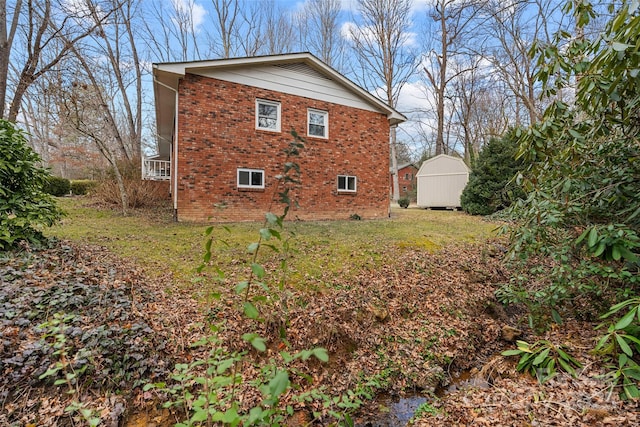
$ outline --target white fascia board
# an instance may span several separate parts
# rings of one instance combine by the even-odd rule
[[[199,61],[164,63],[153,63],[154,76],[172,74],[181,78],[188,72],[198,73],[199,70],[207,69],[268,64],[274,65],[299,62],[303,62],[330,78],[338,82],[387,114],[391,126],[407,121],[406,117],[347,78],[322,62],[312,54],[306,53],[297,53],[277,55]]]

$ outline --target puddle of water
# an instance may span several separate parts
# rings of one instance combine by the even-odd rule
[[[448,386],[443,386],[436,388],[435,395],[440,398],[444,397],[449,393],[451,393],[461,389],[472,388],[470,387],[479,388],[487,388],[491,385],[486,380],[469,371],[463,371],[456,376],[452,377]]]
[[[354,421],[355,427],[397,427],[406,426],[420,406],[430,399],[420,394],[415,394],[402,398],[385,395],[377,397],[368,414],[363,414]],[[448,394],[458,390],[471,387],[480,388],[486,388],[490,386],[488,382],[469,371],[463,371],[456,376],[451,378],[449,385],[436,388],[434,395],[439,398],[443,398]]]
[[[396,398],[388,396],[383,396],[376,399],[378,406],[376,412],[361,417],[354,422],[355,427],[394,427],[405,426],[410,421],[418,407],[427,401],[427,398],[423,396],[413,396],[402,398]]]

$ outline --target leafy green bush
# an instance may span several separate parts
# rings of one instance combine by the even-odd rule
[[[408,207],[410,203],[410,199],[405,197],[406,198],[400,198],[398,201],[399,206],[402,208],[408,208]]]
[[[638,113],[640,106],[640,87],[637,82],[640,59],[635,48],[640,30],[640,10],[634,2],[621,2],[619,7],[611,8],[609,22],[603,23],[601,35],[590,40],[576,38],[573,34],[559,33],[553,45],[538,46],[536,51],[541,67],[538,79],[544,94],[552,100],[539,121],[526,129],[516,129],[515,134],[520,146],[518,156],[525,160],[526,168],[519,177],[527,194],[526,198],[513,205],[513,213],[518,219],[517,225],[511,229],[511,252],[514,257],[532,261],[540,271],[537,275],[539,281],[530,280],[519,296],[513,294],[508,297],[534,301],[551,312],[566,312],[581,316],[603,297],[636,295],[640,288],[640,164]],[[579,26],[587,26],[595,15],[591,2],[568,2],[566,11],[576,17]],[[569,87],[576,92],[572,103],[568,103],[554,95]]]
[[[640,399],[640,391],[638,387],[640,382],[640,347],[640,297],[634,297],[615,305],[601,317],[602,319],[613,318],[605,334],[601,336],[594,350],[595,352],[604,356],[608,363],[608,371],[605,376],[610,380],[610,390],[618,389],[620,399]],[[621,317],[616,317],[626,308],[627,312]],[[605,326],[603,323],[600,327]]]
[[[472,169],[468,183],[461,195],[461,206],[464,211],[473,215],[488,215],[510,206],[513,201],[524,196],[523,192],[513,179],[522,168],[522,160],[516,160],[518,144],[513,134],[510,133],[499,139],[493,137],[480,153]]]
[[[516,369],[521,372],[528,372],[542,383],[546,382],[557,374],[557,370],[560,369],[575,377],[576,373],[575,368],[581,368],[582,364],[569,354],[566,348],[561,345],[557,346],[546,340],[540,340],[531,345],[528,342],[517,340],[517,349],[502,351],[503,356],[521,356]]]
[[[47,170],[39,166],[41,158],[27,144],[25,134],[12,123],[5,120],[0,120],[0,250],[6,250],[12,248],[20,241],[27,241],[33,243],[37,243],[42,241],[41,227],[50,226],[61,217],[61,213],[51,196],[47,194],[44,190],[49,174]]]
[[[60,177],[50,176],[45,187],[45,193],[58,197],[64,196],[70,193],[71,185],[68,179]]]
[[[95,189],[98,185],[98,181],[88,180],[74,180],[69,184],[71,185],[70,189],[72,194],[77,195],[85,195],[89,193]]]

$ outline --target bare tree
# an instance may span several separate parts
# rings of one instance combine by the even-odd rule
[[[181,2],[173,0],[171,3],[173,7],[173,14],[174,32],[181,48],[181,57],[183,61],[201,59],[200,44],[196,36],[197,28],[196,18],[198,13],[204,13],[200,6],[197,6],[194,0],[188,0],[185,2]]]
[[[145,9],[147,12],[143,24],[146,33],[143,38],[154,58],[155,63],[159,57],[164,62],[177,61],[185,61],[202,59],[201,45],[205,44],[198,40],[199,22],[205,13],[204,8],[196,4],[194,0],[189,0],[182,2],[174,0],[170,1],[162,0],[147,0]],[[209,38],[205,35],[205,39]]]
[[[4,113],[7,95],[7,86],[9,71],[9,66],[10,56],[13,46],[16,31],[18,27],[19,19],[22,7],[22,0],[16,0],[13,11],[7,9],[6,0],[0,0],[0,103],[0,118],[4,118]],[[8,32],[7,30],[9,15],[10,11],[12,15]]]
[[[298,33],[302,49],[307,50],[317,56],[324,62],[330,66],[339,70],[343,68],[343,58],[345,47],[344,40],[340,33],[340,27],[339,18],[341,6],[340,0],[307,0],[304,4],[302,11],[297,15],[298,27]]]
[[[165,2],[161,0],[150,0],[147,4],[147,10],[143,22],[146,34],[143,40],[148,50],[153,58],[151,62],[170,62],[176,57],[172,51],[172,35],[169,24],[170,19],[169,15],[164,7]]]
[[[456,63],[455,67],[465,72],[455,72],[459,77],[453,81],[453,103],[456,121],[461,131],[460,139],[464,148],[464,160],[470,166],[479,149],[480,133],[483,131],[474,127],[475,123],[473,119],[476,111],[476,105],[481,93],[484,89],[483,84],[487,82],[481,68],[482,57],[469,57],[468,62]]]
[[[0,118],[7,118],[12,121],[16,120],[22,106],[22,99],[30,85],[52,69],[68,54],[73,45],[89,35],[95,30],[96,25],[85,26],[83,13],[67,6],[63,0],[16,0],[12,11],[7,8],[6,0],[0,0],[0,71]],[[9,63],[13,64],[17,73],[13,92],[9,94],[7,90],[7,84],[9,80]],[[20,39],[19,55],[15,52],[16,42],[16,33]],[[100,19],[106,19],[110,14],[109,10],[104,8]],[[12,15],[8,33],[7,26],[10,11]],[[64,38],[65,43],[57,43]],[[4,111],[8,102],[8,112]]]
[[[245,2],[243,7],[238,10],[238,21],[230,28],[233,41],[232,46],[238,53],[247,56],[277,54],[291,52],[295,44],[295,33],[292,15],[273,0],[267,0],[258,2]]]
[[[126,216],[129,206],[129,200],[119,162],[118,148],[112,145],[113,138],[117,136],[118,131],[110,117],[105,117],[106,93],[93,75],[86,73],[89,78],[88,83],[81,80],[72,81],[60,101],[62,117],[72,126],[76,133],[80,137],[95,145],[111,167],[114,173],[120,194],[122,212]],[[79,58],[83,68],[89,65],[84,59]]]
[[[235,27],[234,31],[240,53],[245,56],[254,56],[260,53],[264,44],[264,37],[262,32],[263,22],[262,3],[250,2],[240,11],[241,24]]]
[[[390,107],[396,107],[400,90],[414,72],[415,55],[408,49],[411,8],[411,0],[358,0],[358,8],[361,20],[360,24],[351,28],[350,36],[359,66],[356,72],[356,78],[361,85],[371,91],[385,101]],[[390,143],[393,180],[393,200],[397,201],[399,197],[399,192],[396,138],[396,126],[391,126]]]
[[[428,18],[437,28],[429,28],[426,50],[423,59],[422,68],[425,83],[434,97],[437,125],[436,124],[435,155],[446,153],[449,149],[445,143],[446,116],[452,112],[447,110],[446,105],[451,83],[461,75],[470,70],[463,67],[452,67],[452,63],[456,63],[456,56],[463,54],[460,50],[465,39],[471,31],[477,17],[482,0],[435,0],[428,13]]]
[[[25,94],[23,101],[23,108],[21,115],[26,129],[30,136],[29,143],[55,175],[71,179],[83,178],[94,175],[95,171],[102,169],[107,165],[105,160],[93,142],[83,137],[76,132],[72,122],[67,120],[66,103],[69,98],[69,80],[73,77],[66,69],[69,61],[65,60],[60,66],[45,75],[34,83]]]
[[[263,0],[261,3],[262,11],[264,18],[262,31],[264,43],[264,47],[261,53],[268,54],[278,54],[291,52],[294,44],[294,29],[292,20],[290,14],[279,6],[274,0]]]
[[[491,63],[501,79],[514,96],[516,115],[515,119],[517,124],[533,124],[539,120],[542,109],[535,76],[540,66],[531,52],[534,43],[546,44],[550,42],[554,33],[564,25],[562,21],[568,19],[561,11],[561,6],[566,2],[559,0],[517,0],[506,2],[492,0],[483,6],[488,18],[484,27],[489,43],[482,53]]]
[[[77,44],[71,49],[91,81],[99,81],[99,73],[109,80],[108,84],[93,84],[97,92],[97,87],[108,87],[111,91],[109,98],[105,98],[101,109],[107,122],[111,124],[122,157],[127,160],[138,159],[140,156],[142,125],[142,70],[134,30],[134,18],[138,13],[139,0],[110,0],[114,11],[108,22],[103,22],[101,9],[89,1],[85,2],[89,16],[93,21],[98,31],[92,38],[93,43],[84,45],[82,51]],[[124,126],[120,126],[116,117],[118,113]],[[91,48],[95,49],[91,56]],[[107,64],[100,64],[104,60]]]
[[[70,48],[77,66],[71,92],[67,102],[67,117],[72,121],[77,132],[94,142],[113,169],[120,193],[123,213],[128,213],[128,197],[119,164],[120,160],[137,162],[140,157],[142,126],[142,107],[141,64],[136,43],[139,38],[134,31],[137,23],[139,0],[109,0],[115,11],[107,21],[102,19],[102,11],[97,5],[88,1],[84,3],[88,16],[96,24],[97,30],[92,36],[90,42],[73,44]]]
[[[238,0],[211,0],[213,5],[214,17],[215,21],[214,26],[219,37],[221,48],[220,56],[224,58],[229,58],[234,47],[233,39],[236,28],[236,24],[239,14],[239,4]]]

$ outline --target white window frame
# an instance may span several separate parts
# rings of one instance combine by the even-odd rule
[[[256,129],[269,131],[274,132],[281,132],[281,104],[280,102],[258,99],[256,101],[255,109]],[[276,113],[277,115],[276,120],[276,124],[275,128],[267,127],[260,126],[260,121],[259,108],[261,104],[265,105],[274,106],[276,107]]]
[[[340,192],[357,192],[357,178],[356,176],[344,175],[338,175],[337,180],[337,190]],[[345,182],[346,186],[345,188],[340,188],[340,178],[345,178]],[[353,189],[349,189],[349,181],[353,179]]]
[[[265,189],[265,175],[264,170],[260,169],[238,168],[237,171],[237,188],[252,189]],[[252,173],[260,173],[262,176],[261,185],[256,185],[252,184]],[[240,184],[240,176],[241,172],[245,172],[249,173],[249,184]]]
[[[327,139],[328,137],[328,127],[329,121],[328,116],[328,112],[326,111],[314,109],[309,108],[307,116],[307,136],[312,137]],[[323,135],[316,135],[311,133],[310,130],[312,124],[311,121],[311,114],[318,114],[324,117],[324,131]]]

